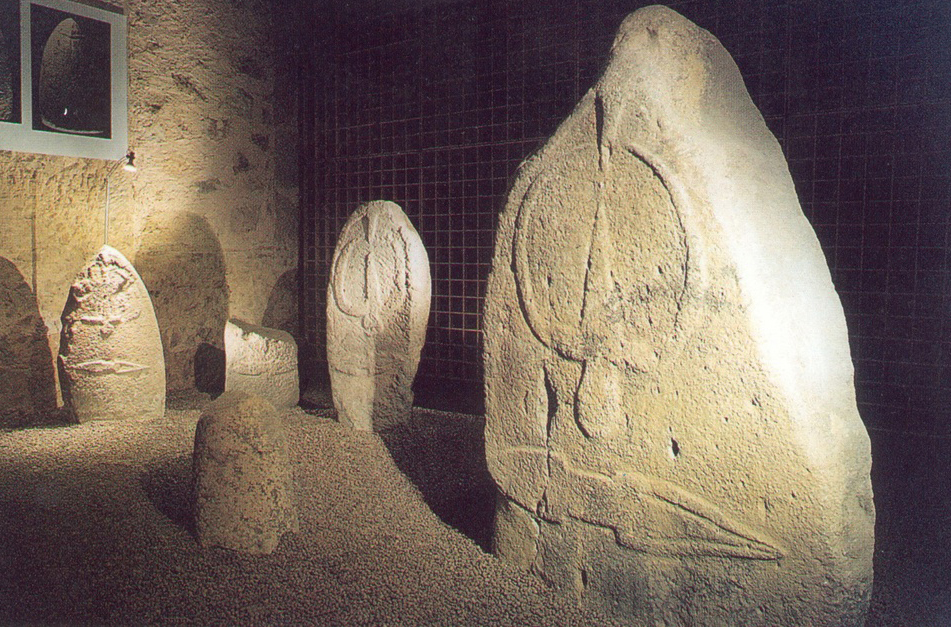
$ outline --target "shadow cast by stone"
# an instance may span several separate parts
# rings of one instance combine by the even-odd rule
[[[182,455],[163,464],[151,467],[140,476],[140,484],[148,499],[157,510],[176,525],[184,529],[192,536],[196,536],[193,513],[192,456]]]
[[[484,551],[489,552],[492,534],[495,500],[495,489],[485,461],[483,427],[483,420],[479,417],[415,409],[411,421],[385,429],[380,434],[396,465],[416,487],[431,510],[444,522],[472,540]]]
[[[167,388],[171,392],[203,385],[200,390],[214,394],[213,389],[220,377],[222,391],[224,377],[223,342],[224,328],[228,313],[229,293],[224,256],[220,243],[207,219],[197,214],[185,213],[171,218],[165,223],[151,225],[136,255],[135,264],[150,293],[161,333],[166,362]],[[222,350],[222,358],[199,362],[215,355],[206,346]],[[212,367],[220,367],[220,373],[214,372]]]
[[[278,329],[291,334],[300,343],[298,324],[298,306],[297,302],[298,286],[298,277],[297,268],[283,272],[277,280],[269,295],[268,302],[261,321],[262,326]]]
[[[223,394],[225,387],[225,370],[226,358],[225,351],[221,348],[205,341],[198,345],[194,360],[194,373],[195,389],[208,394],[213,398]]]
[[[14,263],[0,256],[0,427],[18,427],[50,424],[57,421],[55,384],[52,355],[47,338],[46,326],[40,314],[34,293]]]

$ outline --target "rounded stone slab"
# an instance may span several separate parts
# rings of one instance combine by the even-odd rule
[[[149,293],[132,264],[116,249],[104,245],[92,262],[81,271],[72,286],[62,316],[62,327],[58,367],[65,405],[78,422],[158,417],[164,414],[166,389],[164,360],[160,334]]]
[[[299,531],[298,515],[294,499],[293,477],[288,458],[286,439],[281,418],[273,406],[262,398],[240,391],[230,391],[224,393],[204,410],[196,428],[193,458],[194,504],[195,531],[201,546],[216,546],[253,554],[268,554],[274,551],[284,533]]]
[[[413,397],[411,388],[418,366],[427,326],[431,296],[431,284],[428,257],[419,235],[399,206],[389,201],[374,201],[361,206],[349,217],[340,234],[332,261],[327,300],[327,347],[333,398],[340,422],[362,430],[380,430],[406,420],[411,416]]]
[[[261,397],[280,408],[295,407],[299,400],[298,349],[294,339],[289,333],[276,329],[252,325],[233,319],[226,324],[224,337],[226,362],[225,381],[225,390],[244,391]]]
[[[486,456],[499,492],[494,541],[496,554],[533,571],[564,592],[636,623],[719,625],[862,626],[871,591],[874,518],[871,489],[869,439],[857,411],[844,316],[818,241],[801,211],[781,149],[748,96],[735,63],[714,37],[667,8],[654,6],[632,13],[622,24],[603,75],[541,150],[523,165],[502,214],[485,306]]]

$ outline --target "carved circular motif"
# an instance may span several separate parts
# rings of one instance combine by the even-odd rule
[[[515,277],[526,321],[543,344],[574,362],[603,358],[618,366],[644,370],[644,354],[658,350],[674,331],[686,285],[687,251],[685,234],[665,183],[640,159],[627,151],[615,155],[612,166],[602,183],[566,185],[562,172],[546,170],[534,181],[524,197],[517,220],[514,254]]]

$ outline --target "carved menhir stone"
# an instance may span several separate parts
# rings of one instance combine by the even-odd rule
[[[333,398],[340,422],[362,430],[380,430],[404,421],[411,416],[413,397],[411,386],[417,370],[430,308],[431,286],[428,257],[417,232],[399,206],[388,201],[375,201],[360,206],[350,217],[342,229],[332,261],[327,300],[327,348]]]
[[[667,8],[654,6],[634,12],[622,24],[603,75],[540,152],[523,165],[502,215],[485,305],[486,454],[499,491],[494,544],[497,554],[537,573],[557,587],[615,614],[662,624],[747,625],[857,626],[864,623],[871,588],[874,514],[870,482],[870,444],[856,408],[844,316],[816,238],[801,211],[782,152],[749,97],[734,62],[714,37]]]
[[[296,342],[290,334],[283,331],[247,324],[233,318],[226,324],[225,332],[226,379],[225,390],[243,391],[257,395],[267,400],[277,407],[283,408],[296,406],[299,400],[299,381]]]
[[[165,406],[165,369],[159,329],[147,289],[133,266],[120,252],[104,245],[92,262],[81,271],[71,288],[62,316],[62,328],[58,366],[64,401],[77,422],[162,417]]]
[[[274,551],[285,532],[299,532],[298,514],[294,500],[293,478],[288,459],[287,445],[281,418],[273,406],[260,397],[239,391],[228,391],[204,409],[196,429],[193,458],[194,506],[195,531],[201,546],[216,546],[253,554],[268,554]]]

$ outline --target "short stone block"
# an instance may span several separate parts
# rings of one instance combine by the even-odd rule
[[[299,531],[298,515],[294,499],[293,477],[288,458],[287,445],[281,418],[273,406],[263,398],[239,391],[230,391],[223,394],[206,408],[197,424],[193,456],[194,506],[195,531],[201,546],[216,546],[253,554],[268,554],[274,551],[284,533]]]
[[[226,324],[225,332],[226,373],[225,391],[242,391],[257,395],[267,400],[277,407],[283,408],[297,406],[299,399],[299,380],[296,342],[290,334],[280,330],[247,324],[233,318]]]

